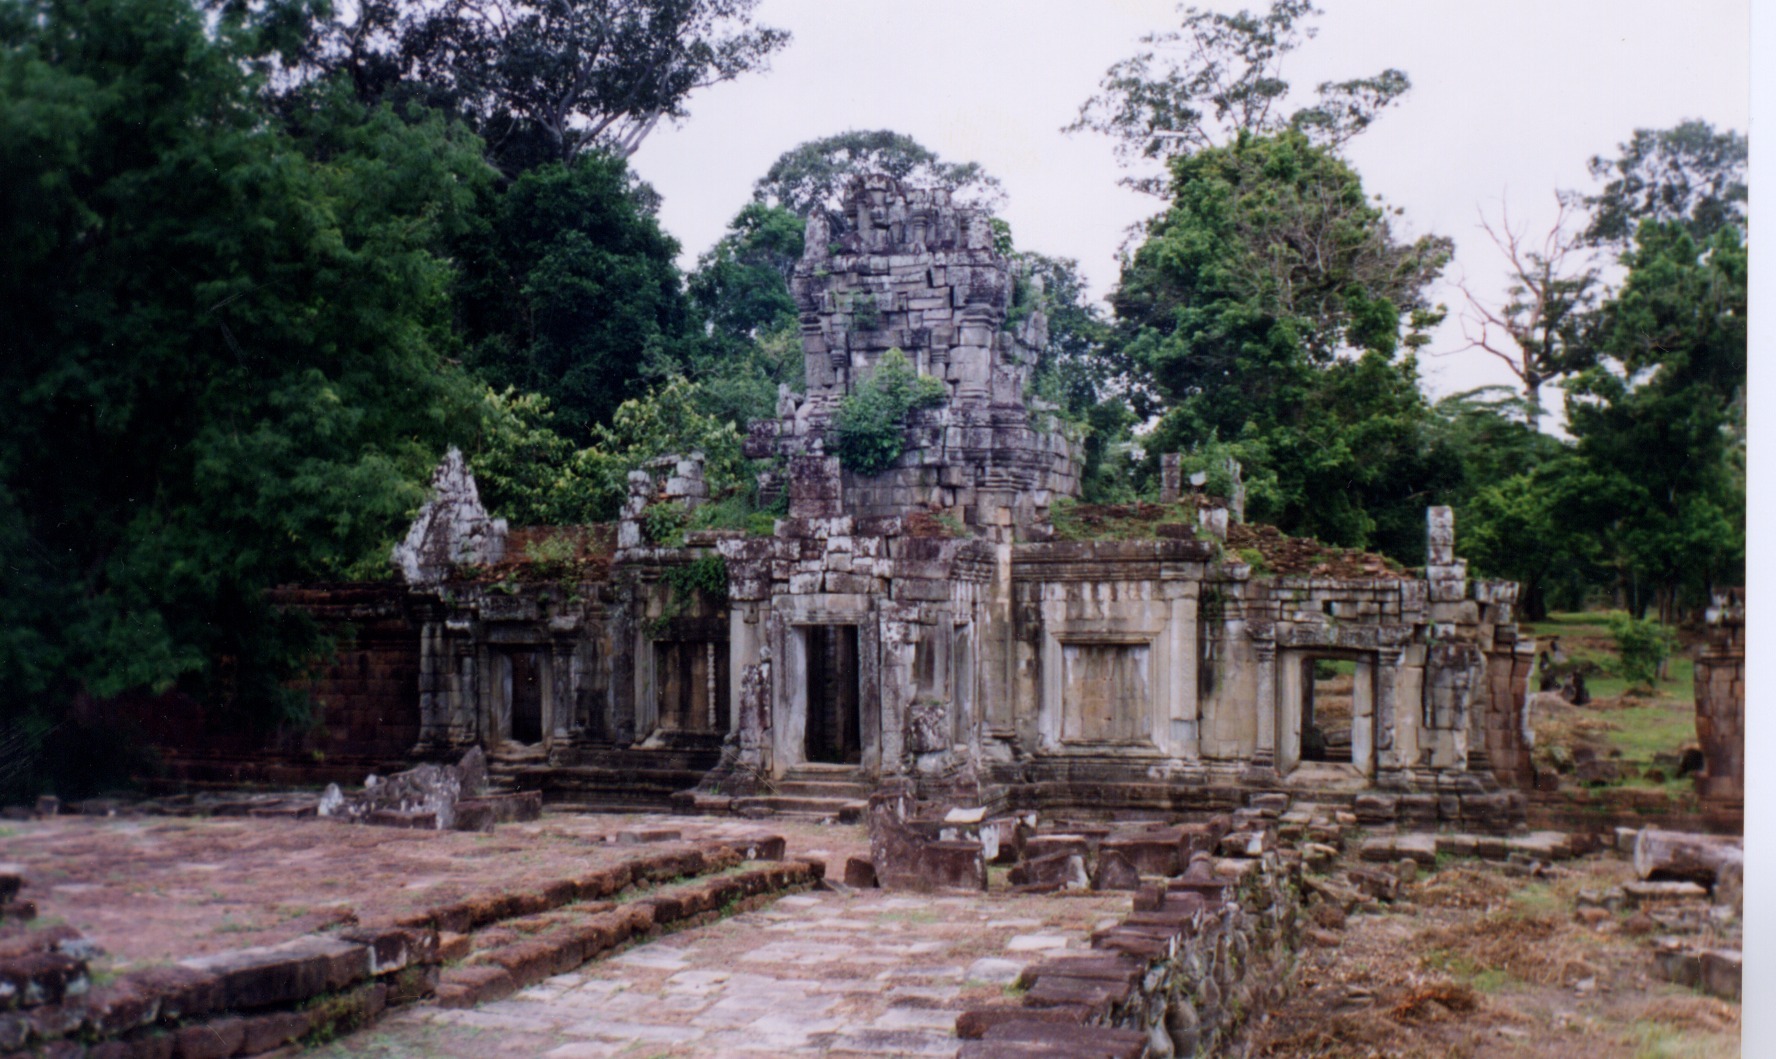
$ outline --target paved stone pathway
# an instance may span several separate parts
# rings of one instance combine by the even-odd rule
[[[651,942],[472,1010],[410,1007],[321,1053],[339,1056],[545,1056],[562,1059],[820,1055],[836,1057],[954,1056],[960,1048],[952,1027],[962,1008],[1003,996],[1026,963],[1058,950],[1087,948],[1089,932],[1126,914],[1129,896],[923,896],[870,891],[847,894],[824,892],[792,895],[762,909]]]

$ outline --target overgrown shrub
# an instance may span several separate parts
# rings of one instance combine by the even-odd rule
[[[1661,675],[1675,644],[1671,630],[1657,621],[1650,619],[1637,619],[1627,615],[1616,615],[1609,618],[1609,625],[1616,642],[1618,655],[1617,672],[1632,685],[1649,687],[1654,685]]]
[[[872,374],[844,399],[833,422],[835,450],[844,468],[868,476],[877,475],[892,466],[903,450],[905,417],[910,410],[935,406],[943,401],[947,392],[939,379],[919,375],[899,349],[891,349],[882,356]]]

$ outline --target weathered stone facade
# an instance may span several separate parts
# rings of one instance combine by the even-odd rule
[[[800,308],[808,393],[781,395],[778,418],[751,425],[747,455],[768,462],[761,492],[788,498],[771,536],[705,530],[670,548],[645,539],[650,506],[700,504],[707,495],[696,454],[636,471],[613,553],[551,578],[492,578],[486,568],[408,575],[422,627],[420,752],[434,756],[479,743],[541,746],[529,776],[561,798],[620,799],[624,790],[696,787],[685,799],[711,809],[817,774],[822,782],[906,791],[921,799],[1001,806],[1189,809],[1234,804],[1252,787],[1344,791],[1378,788],[1427,795],[1441,819],[1509,816],[1499,786],[1522,786],[1530,774],[1523,704],[1533,649],[1514,626],[1515,584],[1472,581],[1454,554],[1449,510],[1430,509],[1428,565],[1420,576],[1379,568],[1366,579],[1266,575],[1225,547],[1229,507],[1194,493],[1196,520],[1158,525],[1151,540],[1056,540],[1049,515],[1055,499],[1078,496],[1079,450],[1027,390],[1047,325],[1010,261],[995,251],[985,216],[951,206],[944,191],[905,190],[880,176],[856,184],[842,224],[814,219],[792,285]],[[829,427],[842,402],[892,348],[945,387],[941,405],[908,414],[900,459],[874,477],[848,471],[829,450]],[[475,527],[473,551],[493,558],[516,551],[460,484],[427,524]],[[1349,722],[1329,744],[1314,709],[1318,673],[1348,673]],[[684,572],[721,556],[727,593],[686,590]],[[1173,465],[1165,486],[1175,500],[1187,490]]]

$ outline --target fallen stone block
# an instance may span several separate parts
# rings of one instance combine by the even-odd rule
[[[1123,851],[1107,847],[1101,849],[1091,883],[1091,888],[1096,891],[1113,890],[1137,890],[1141,884],[1141,873]]]
[[[1103,839],[1099,846],[1100,862],[1107,853],[1116,853],[1140,875],[1171,876],[1181,874],[1183,833],[1179,829],[1165,828],[1129,833],[1113,834]]]
[[[1709,894],[1707,888],[1693,882],[1681,881],[1638,881],[1625,884],[1622,889],[1630,907],[1655,907],[1690,902],[1707,902]]]
[[[1353,811],[1357,821],[1366,825],[1393,823],[1397,817],[1398,803],[1397,796],[1372,793],[1358,794],[1353,801]]]
[[[1700,962],[1700,979],[1703,990],[1720,998],[1736,1001],[1741,1000],[1742,990],[1743,954],[1738,950],[1715,949],[1702,952]]]
[[[878,884],[874,866],[867,858],[847,857],[843,882],[848,886],[859,889],[875,888]]]
[[[1358,855],[1361,860],[1373,863],[1387,863],[1395,860],[1395,837],[1390,835],[1366,838],[1359,848]]]
[[[1037,889],[1087,889],[1090,883],[1082,853],[1056,852],[1031,858],[1013,866],[1009,874],[1009,881],[1015,886]]]

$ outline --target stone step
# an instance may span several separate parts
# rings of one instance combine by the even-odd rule
[[[868,787],[861,783],[839,781],[795,780],[785,779],[775,784],[775,794],[823,798],[840,798],[866,801],[870,792]]]
[[[851,813],[861,814],[868,806],[864,799],[812,797],[778,794],[737,799],[734,804],[734,810],[742,812],[748,809],[765,809],[784,815],[827,817]]]

